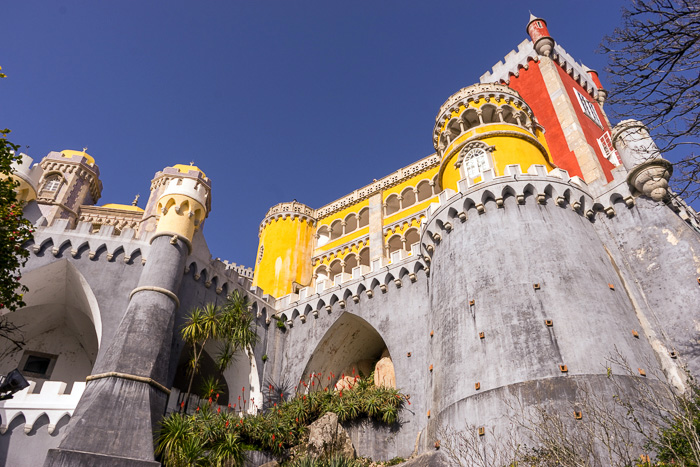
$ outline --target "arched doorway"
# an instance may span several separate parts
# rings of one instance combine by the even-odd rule
[[[305,368],[301,381],[308,379],[310,374],[321,374],[321,380],[332,389],[345,375],[346,381],[357,373],[362,377],[367,377],[375,371],[375,383],[379,382],[392,387],[396,387],[393,364],[386,344],[381,336],[373,326],[363,319],[350,313],[344,312],[329,329],[316,347]]]
[[[9,341],[0,342],[0,374],[4,374],[17,367],[29,379],[37,382],[34,392],[38,392],[45,381],[61,381],[67,384],[66,393],[70,392],[75,381],[84,382],[86,377],[91,374],[101,341],[101,319],[97,301],[88,283],[76,267],[64,259],[24,274],[22,281],[30,291],[24,296],[26,307],[4,316],[8,321],[21,329],[25,344],[23,349],[14,351]]]

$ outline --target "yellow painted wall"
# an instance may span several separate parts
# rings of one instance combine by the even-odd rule
[[[264,227],[260,236],[258,255],[260,255],[260,248],[263,248],[262,258],[256,263],[253,285],[261,288],[267,293],[277,297],[283,296],[292,292],[292,282],[297,282],[303,285],[308,285],[311,280],[311,262],[315,228],[308,222],[298,217],[294,218],[290,216],[284,219],[280,218],[273,220]]]
[[[205,218],[207,213],[205,208],[198,202],[188,196],[177,194],[173,194],[164,196],[158,200],[158,205],[157,212],[161,214],[164,207],[167,211],[159,217],[156,232],[170,232],[177,233],[192,241],[193,237],[198,225]],[[175,207],[179,207],[180,213],[176,211]],[[188,215],[192,212],[193,216]]]
[[[493,136],[486,135],[478,139],[486,144],[496,148],[490,154],[493,160],[494,171],[496,176],[504,175],[506,165],[519,164],[524,172],[533,164],[545,165],[551,171],[554,167],[540,149],[528,140],[512,136]],[[440,179],[442,189],[449,188],[457,191],[457,183],[461,178],[460,169],[454,166],[460,151],[452,150],[466,140],[476,135],[497,131],[514,131],[532,137],[528,131],[514,125],[506,125],[493,124],[482,126],[461,135],[448,147],[445,153],[447,158],[442,164],[442,173]],[[540,138],[536,139],[541,142]]]

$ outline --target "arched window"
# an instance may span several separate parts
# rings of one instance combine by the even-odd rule
[[[369,210],[368,208],[364,208],[359,212],[358,217],[358,227],[361,228],[367,226],[369,223]]]
[[[336,220],[331,224],[330,233],[330,240],[334,240],[342,236],[343,234],[343,228],[342,223],[340,220]]]
[[[354,213],[350,213],[345,219],[345,232],[346,234],[355,231],[357,228],[357,217]]]
[[[410,252],[413,244],[420,242],[420,236],[417,229],[413,228],[408,230],[405,234],[405,249]]]
[[[50,192],[56,192],[60,186],[62,181],[62,177],[58,174],[54,174],[46,178],[43,188],[43,191]]]
[[[417,187],[418,191],[417,198],[418,202],[421,202],[431,197],[432,195],[432,189],[428,180],[424,180],[419,183]]]
[[[402,243],[400,235],[396,235],[392,237],[391,237],[388,242],[389,252],[390,254],[403,248],[403,243]]]
[[[317,242],[317,247],[321,247],[327,243],[329,242],[330,236],[329,227],[324,225],[319,228],[317,232],[318,239]]]
[[[368,247],[360,251],[359,256],[359,261],[360,265],[369,266],[370,264],[370,255],[369,257],[370,251]]]
[[[409,187],[402,192],[402,198],[401,202],[402,208],[406,208],[414,204],[415,204],[416,199],[415,194],[412,187]]]
[[[398,196],[399,195],[393,194],[386,199],[386,215],[390,215],[400,210],[400,204]]]
[[[345,263],[344,272],[350,274],[352,274],[352,269],[356,267],[357,267],[358,263],[357,258],[355,254],[348,254],[344,259]]]

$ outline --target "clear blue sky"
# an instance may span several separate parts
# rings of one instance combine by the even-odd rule
[[[213,256],[253,266],[259,223],[271,205],[294,198],[316,208],[433,152],[431,135],[436,112],[447,97],[460,88],[472,84],[525,38],[530,10],[548,21],[550,33],[576,59],[602,72],[607,60],[595,52],[603,36],[612,32],[620,19],[621,1],[397,1],[248,1],[17,0],[4,2],[1,65],[8,78],[0,82],[0,127],[13,129],[10,140],[28,147],[22,150],[38,161],[51,150],[87,148],[100,167],[104,189],[100,203],[130,203],[138,192],[144,207],[153,174],[165,166],[193,161],[213,180],[213,210],[204,228]]]

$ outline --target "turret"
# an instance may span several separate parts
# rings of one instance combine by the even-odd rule
[[[33,164],[33,159],[25,154],[21,154],[21,162],[12,164],[12,172],[11,177],[20,184],[15,188],[18,201],[27,203],[31,201],[36,200],[39,183],[41,176],[41,169],[37,164]]]
[[[612,137],[613,143],[621,158],[624,166],[629,172],[627,181],[633,194],[643,194],[657,201],[664,201],[668,196],[668,184],[673,170],[671,163],[662,158],[659,150],[649,134],[648,130],[642,122],[630,119],[622,121],[612,130]]]
[[[258,255],[256,261],[253,285],[262,288],[266,293],[279,297],[297,291],[297,289],[310,284],[312,272],[311,260],[313,249],[316,220],[314,210],[304,204],[295,201],[276,205],[269,210],[260,226]]]
[[[449,98],[441,107],[436,119],[433,136],[433,143],[442,160],[438,175],[438,181],[441,189],[449,188],[457,191],[457,182],[464,178],[471,184],[482,180],[485,171],[497,176],[506,175],[508,165],[518,164],[525,168],[533,164],[545,165],[549,171],[554,168],[544,142],[542,130],[536,122],[532,111],[516,91],[507,86],[493,83],[484,83],[463,88]]]
[[[176,164],[156,173],[151,183],[151,191],[139,229],[140,232],[159,232],[170,231],[178,233],[191,241],[194,233],[201,225],[211,208],[210,192],[212,184],[203,171],[193,165]]]
[[[530,20],[526,29],[534,45],[535,51],[540,55],[549,57],[554,47],[555,43],[554,39],[549,34],[545,20],[534,16],[535,15],[530,14]]]
[[[87,205],[93,205],[101,198],[102,183],[99,179],[99,169],[93,157],[84,151],[64,150],[60,152],[50,152],[41,162],[39,166],[44,171],[38,185],[37,200],[43,215],[50,225],[56,218],[67,218],[74,222],[77,218],[80,206]]]
[[[608,94],[607,90],[604,89],[601,82],[597,71],[589,68],[584,65],[583,67],[595,85],[597,89],[596,98],[597,101],[600,105],[602,109],[602,107],[607,98]]]

